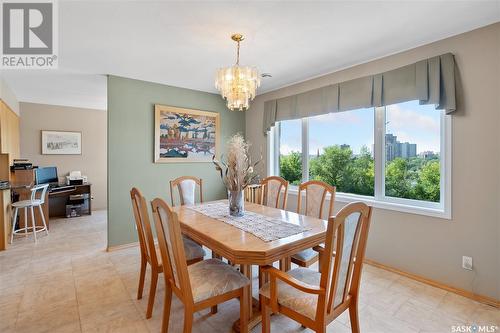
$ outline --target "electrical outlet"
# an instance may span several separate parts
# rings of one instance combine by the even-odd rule
[[[467,270],[472,270],[473,268],[473,264],[472,257],[467,256],[463,256],[462,259],[462,268],[466,269]]]

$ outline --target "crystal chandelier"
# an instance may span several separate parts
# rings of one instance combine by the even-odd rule
[[[244,40],[244,36],[240,34],[234,34],[230,38],[236,42],[237,42],[237,56],[236,65],[219,69],[216,74],[215,86],[220,92],[222,96],[227,102],[227,107],[232,111],[246,111],[249,107],[249,102],[255,98],[256,90],[260,85],[260,77],[258,71],[255,67],[239,66],[239,58],[240,42]]]

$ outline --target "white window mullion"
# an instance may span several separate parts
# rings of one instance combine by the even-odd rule
[[[304,182],[308,180],[309,178],[309,136],[308,119],[303,117],[302,122],[302,176],[302,181]]]
[[[451,211],[452,179],[452,121],[451,116],[447,115],[442,110],[441,121],[440,164],[440,170],[441,174],[440,179],[440,189],[441,205],[443,210],[448,218],[452,217]]]
[[[384,178],[385,170],[385,123],[386,119],[385,114],[385,107],[376,107],[374,114],[375,118],[374,141],[374,163],[375,167],[374,194],[375,199],[379,200],[383,198],[385,194],[385,176]]]
[[[273,156],[274,162],[272,171],[274,176],[275,175],[280,175],[280,146],[281,128],[281,124],[278,122],[274,128],[274,133]]]

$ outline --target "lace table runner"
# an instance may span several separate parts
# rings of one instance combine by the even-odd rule
[[[236,217],[229,215],[229,209],[227,201],[220,201],[215,202],[190,206],[188,208],[196,211],[207,216],[218,220],[250,233],[267,242],[291,236],[312,229],[286,222],[282,220],[266,216],[249,211],[245,211],[245,215],[241,217]]]

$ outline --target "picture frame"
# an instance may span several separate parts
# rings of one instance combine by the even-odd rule
[[[212,162],[213,155],[218,156],[220,140],[220,122],[219,113],[213,112],[189,109],[155,104],[154,143],[154,163],[171,163]]]
[[[82,155],[82,133],[78,131],[65,131],[45,130],[41,130],[41,150],[43,155]]]

